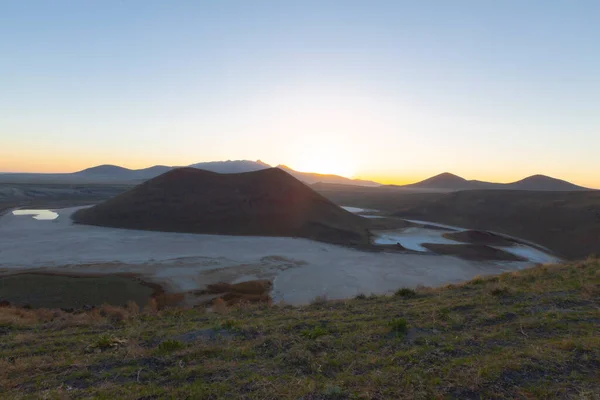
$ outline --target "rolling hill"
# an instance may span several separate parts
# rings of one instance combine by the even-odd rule
[[[366,220],[342,209],[281,169],[275,168],[236,174],[222,174],[186,167],[172,170],[111,199],[90,208],[80,210],[73,215],[74,222],[85,224],[121,228],[177,232],[238,235],[279,236],[302,237],[339,244],[367,244],[369,237]]]
[[[497,183],[474,180],[469,180],[453,174],[446,172],[416,183],[404,185],[389,185],[387,186],[398,188],[418,190],[437,191],[483,190],[485,189],[494,190],[519,190],[542,191],[573,191],[592,190],[587,188],[576,185],[566,181],[543,175],[534,175],[512,183]]]
[[[590,189],[573,184],[567,181],[537,174],[506,185],[506,189],[517,190],[551,191],[573,191],[590,190]]]
[[[71,174],[69,174],[83,179],[98,180],[117,181],[122,180],[127,181],[144,180],[153,178],[172,169],[172,167],[158,165],[142,169],[138,169],[134,170],[114,165],[101,165],[99,166],[88,168]]]
[[[387,200],[396,210],[393,214],[399,217],[442,223],[466,228],[488,230],[515,236],[544,246],[568,259],[578,259],[600,253],[600,191],[537,191],[525,192],[521,190],[468,190],[449,193],[440,193],[415,196],[408,195],[391,197]]]

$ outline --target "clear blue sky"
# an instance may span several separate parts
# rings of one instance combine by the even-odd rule
[[[272,164],[284,163],[301,170],[313,170],[403,183],[448,170],[472,179],[511,181],[537,172],[600,188],[600,1],[460,1],[327,1],[147,1],[46,1],[0,0],[0,171],[72,171],[103,162],[138,168],[155,164],[182,165],[195,162],[226,159],[259,159]]]

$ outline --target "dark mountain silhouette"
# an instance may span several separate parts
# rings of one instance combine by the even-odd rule
[[[472,189],[474,185],[473,183],[459,176],[446,172],[440,174],[424,180],[413,184],[404,185],[401,187],[411,188],[434,189],[444,189],[459,190]]]
[[[130,169],[114,165],[103,164],[98,166],[88,168],[74,173],[76,175],[85,175],[89,176],[96,175],[96,176],[101,175],[117,175],[128,174],[133,171]]]
[[[172,169],[173,167],[158,165],[142,169],[135,169],[135,170],[113,165],[102,165],[89,168],[70,174],[65,174],[85,179],[115,181],[128,181],[145,180],[153,178]]]
[[[486,190],[484,189],[507,190],[553,191],[569,191],[592,190],[571,183],[566,181],[542,175],[534,175],[512,183],[496,183],[474,180],[467,180],[459,176],[446,172],[416,183],[401,186],[395,185],[387,185],[391,187],[420,190],[437,191]]]
[[[554,191],[567,191],[590,190],[590,189],[576,185],[566,181],[542,175],[534,175],[516,182],[510,183],[505,185],[507,189],[520,190]]]
[[[220,174],[188,167],[175,169],[148,181],[122,194],[90,208],[80,210],[73,215],[74,221],[78,223],[111,227],[150,230],[215,234],[303,237],[327,242],[345,244],[367,244],[369,240],[367,221],[339,207],[281,169],[273,168],[239,174]]]

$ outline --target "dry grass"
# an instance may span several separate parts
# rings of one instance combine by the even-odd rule
[[[185,297],[183,293],[161,293],[154,296],[154,299],[156,303],[156,308],[161,309],[172,307],[180,306],[183,302]]]
[[[216,298],[213,302],[212,306],[212,310],[217,313],[222,314],[224,314],[228,312],[229,308],[225,300],[224,300],[220,298]]]
[[[546,265],[515,273],[484,277],[451,287],[419,289],[416,297],[374,296],[342,301],[320,300],[306,307],[272,306],[261,304],[228,305],[223,299],[215,299],[212,313],[174,308],[160,309],[151,305],[142,311],[133,307],[103,307],[81,314],[50,310],[26,310],[10,307],[0,309],[0,398],[155,398],[324,399],[529,398],[600,398],[600,332],[600,261],[589,260],[571,265]]]
[[[272,288],[272,283],[268,280],[254,280],[233,284],[222,282],[208,285],[206,289],[198,292],[197,295],[218,295],[218,298],[230,306],[251,303],[263,303],[270,304],[272,300],[269,294]]]

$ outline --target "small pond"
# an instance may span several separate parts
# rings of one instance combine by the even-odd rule
[[[21,209],[12,211],[12,214],[16,216],[30,216],[37,220],[53,220],[58,217],[58,213],[50,210],[44,209]]]

